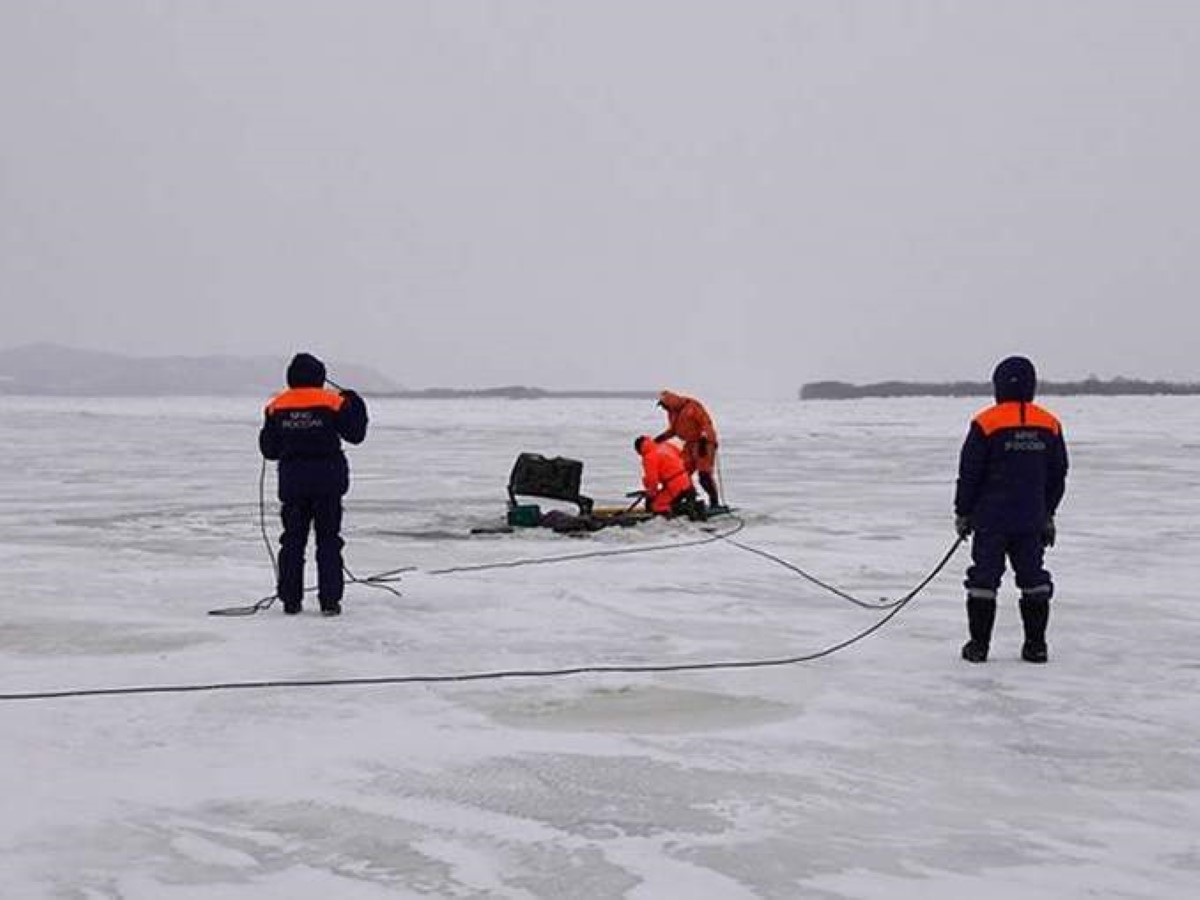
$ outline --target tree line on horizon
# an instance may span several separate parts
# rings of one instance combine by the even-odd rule
[[[861,385],[838,381],[822,381],[806,383],[800,388],[799,400],[837,400],[879,398],[936,397],[992,397],[993,387],[990,381],[920,382],[893,380]],[[1142,396],[1157,395],[1186,396],[1200,394],[1200,383],[1137,379],[1122,377],[1102,379],[1093,376],[1079,381],[1039,381],[1037,394],[1052,396]]]

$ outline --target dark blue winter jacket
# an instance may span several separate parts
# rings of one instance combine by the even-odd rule
[[[279,461],[279,499],[286,501],[309,497],[346,494],[349,487],[349,468],[340,444],[343,439],[353,444],[361,443],[365,437],[368,421],[365,403],[354,391],[335,392],[324,388],[325,368],[315,357],[299,353],[288,369],[288,389],[271,400],[265,409],[264,422],[259,435],[260,451],[266,459]]]
[[[1037,378],[1032,364],[1021,356],[1003,360],[993,376],[997,403],[974,417],[961,451],[955,503],[956,515],[967,516],[976,530],[999,531],[1012,534],[1038,532],[1055,513],[1064,494],[1068,460],[1061,425],[1054,415],[1033,402]]]

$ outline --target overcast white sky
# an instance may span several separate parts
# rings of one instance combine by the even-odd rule
[[[999,355],[1027,352],[1047,377],[1122,374],[1197,379],[1200,200],[1200,3],[1086,0],[716,2],[380,0],[107,0],[103,3],[6,0],[0,4],[0,347],[41,340],[142,354],[286,354],[297,348],[374,365],[409,386],[523,383],[554,387],[670,387],[715,396],[790,396],[806,380],[986,377]]]

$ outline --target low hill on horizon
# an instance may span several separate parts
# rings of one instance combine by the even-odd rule
[[[286,366],[290,357],[244,357],[229,355],[138,357],[103,351],[87,350],[50,343],[38,343],[0,350],[0,395],[59,396],[268,396],[283,389]],[[368,366],[339,362],[329,372],[337,383],[375,397],[405,399],[641,399],[657,397],[657,391],[603,390],[559,390],[519,385],[478,388],[431,387],[411,390]]]
[[[284,387],[284,374],[291,355],[277,357],[244,357],[229,355],[141,357],[68,347],[51,343],[38,343],[0,350],[0,394],[86,396],[268,395]],[[340,384],[367,392],[396,392],[404,389],[384,375],[367,366],[339,363],[331,374]]]

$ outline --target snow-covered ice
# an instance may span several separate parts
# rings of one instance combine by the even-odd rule
[[[831,657],[787,668],[426,686],[327,687],[0,702],[0,896],[95,898],[383,897],[1162,898],[1193,896],[1200,882],[1200,646],[1196,528],[1200,515],[1200,399],[1049,400],[1065,422],[1073,465],[1050,566],[1058,582],[1047,667],[1023,665],[1014,590],[1005,583],[991,663],[971,667],[957,657],[966,630],[961,585],[966,553],[882,631]],[[585,491],[613,503],[637,483],[632,437],[662,424],[651,402],[373,402],[369,442],[350,451],[356,483],[347,501],[348,566],[359,574],[413,564],[398,597],[352,585],[343,618],[285,617],[275,608],[252,618],[209,618],[207,609],[248,603],[272,590],[257,522],[259,401],[4,398],[0,483],[0,691],[465,672],[491,669],[769,657],[817,651],[865,628],[878,618],[728,544],[517,569],[434,576],[439,567],[690,539],[696,526],[664,522],[577,539],[538,532],[468,537],[470,526],[501,518],[508,468],[522,449],[585,459]],[[950,502],[958,448],[976,399],[842,403],[713,403],[724,438],[724,480],[747,525],[739,537],[870,599],[899,596],[934,564],[952,541]]]

